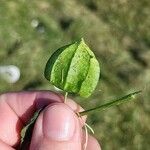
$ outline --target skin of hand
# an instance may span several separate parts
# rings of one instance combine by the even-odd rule
[[[85,121],[86,117],[79,118],[75,113],[84,110],[80,106],[70,99],[68,99],[66,103],[63,103],[64,99],[62,95],[53,92],[47,91],[33,91],[31,92],[15,92],[5,93],[0,95],[0,150],[15,150],[19,144],[20,140],[20,132],[24,125],[25,126],[37,109],[45,107],[45,108],[40,114],[35,124],[33,131],[32,138],[29,150],[82,150],[85,142],[85,134],[82,128]],[[89,135],[88,137],[87,150],[100,150],[100,146],[95,138]]]

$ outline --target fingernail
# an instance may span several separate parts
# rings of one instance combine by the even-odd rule
[[[43,130],[44,136],[50,139],[50,140],[59,141],[66,141],[70,140],[74,133],[75,127],[75,116],[71,110],[66,106],[62,104],[56,104],[58,105],[54,105],[48,108],[47,109],[44,113],[43,124]]]

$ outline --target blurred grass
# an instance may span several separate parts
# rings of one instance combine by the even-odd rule
[[[89,122],[95,130],[95,135],[100,142],[103,150],[148,150],[150,146],[150,121],[149,117],[150,111],[150,33],[150,4],[149,0],[106,0],[47,0],[31,0],[10,0],[6,1],[2,0],[0,3],[0,65],[7,65],[12,64],[18,66],[21,71],[21,78],[16,84],[9,84],[0,78],[0,92],[36,89],[53,89],[43,76],[45,64],[50,55],[58,48],[63,45],[67,44],[83,36],[88,44],[95,53],[101,65],[101,78],[96,90],[93,95],[87,100],[83,100],[78,97],[74,98],[85,108],[93,107],[101,104],[105,102],[104,100],[120,96],[136,90],[142,89],[143,91],[136,101],[112,108],[103,112],[93,114],[89,116]]]

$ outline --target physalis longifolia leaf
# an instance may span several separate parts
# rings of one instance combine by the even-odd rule
[[[66,92],[70,93],[74,93],[78,94],[82,97],[89,97],[95,89],[99,79],[100,73],[100,67],[98,62],[94,54],[90,49],[85,43],[83,39],[81,39],[73,43],[62,47],[55,51],[49,59],[46,65],[45,72],[44,74],[46,79],[50,81],[50,83],[54,85],[56,87]]]

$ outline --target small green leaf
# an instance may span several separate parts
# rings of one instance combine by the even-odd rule
[[[50,81],[51,84],[64,91],[70,93],[74,93],[78,94],[83,97],[89,97],[95,89],[98,81],[99,80],[100,70],[99,64],[94,54],[85,43],[83,39],[81,39],[69,45],[62,47],[55,51],[48,61],[45,68],[45,78]]]
[[[28,149],[29,146],[31,141],[32,133],[34,126],[35,122],[39,115],[42,110],[43,109],[40,109],[36,111],[31,119],[27,125],[23,127],[23,129],[21,131],[21,141],[19,150],[24,150]]]

